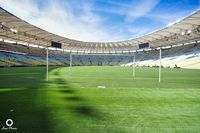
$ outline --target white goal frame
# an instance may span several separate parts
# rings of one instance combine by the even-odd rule
[[[132,77],[135,78],[135,66],[136,68],[135,63],[136,63],[135,61],[136,57],[136,53],[124,54],[82,54],[70,53],[70,62],[69,60],[70,66],[70,77],[72,77],[72,70],[73,64],[72,66],[73,59],[73,55],[108,55],[113,56],[111,55],[118,56],[116,55],[123,56],[121,55],[126,56],[131,56],[133,57],[132,72]],[[49,57],[48,46],[46,49],[46,81],[48,81],[48,80],[49,73],[48,75],[49,70],[48,72],[49,66]],[[161,81],[161,69],[162,61],[161,63],[162,57],[162,49],[160,46],[159,51],[160,51],[159,54],[159,76],[158,80],[160,84]]]
[[[132,62],[133,60],[132,69],[132,75],[134,79],[135,75],[135,53],[127,54],[84,54],[70,53],[70,62],[69,60],[70,64],[70,77],[72,77],[72,70],[73,64],[72,66],[73,59],[73,55],[85,55],[83,56],[88,55],[101,55],[116,56],[133,56]]]

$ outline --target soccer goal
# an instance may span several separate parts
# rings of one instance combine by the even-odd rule
[[[123,63],[122,59],[127,57],[128,60],[129,58],[129,62],[132,62],[132,76],[134,79],[135,75],[135,69],[136,65],[135,60],[135,55],[134,53],[128,54],[90,54],[70,53],[69,56],[69,65],[70,69],[69,74],[71,78],[73,74],[72,69],[74,63],[74,66],[121,66],[119,65]],[[77,64],[77,60],[78,58],[78,62]]]

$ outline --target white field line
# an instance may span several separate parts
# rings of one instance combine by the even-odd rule
[[[78,78],[86,78],[87,80],[87,78],[102,79],[158,79],[158,77],[147,77],[149,76],[145,77],[133,77],[135,78],[131,77],[119,77],[121,76],[117,77],[105,77],[91,76],[72,76],[71,78],[77,79]],[[176,79],[178,78],[177,77],[173,77],[172,76],[168,77],[163,77],[163,79]],[[188,79],[188,77],[180,77],[177,79],[183,79]],[[192,78],[196,78],[194,77],[189,77]]]
[[[106,88],[106,86],[97,86],[97,88]]]
[[[88,79],[92,78],[95,79],[158,79],[158,77],[134,77],[136,78],[130,77],[131,78],[127,77],[112,77],[114,78],[110,77],[103,77],[89,76],[73,76],[70,78],[76,79],[81,78],[85,79],[83,78]]]
[[[13,73],[9,74],[0,74],[1,75],[26,75],[30,74],[34,75],[41,74],[39,73]]]

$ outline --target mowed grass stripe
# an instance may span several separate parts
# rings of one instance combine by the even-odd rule
[[[200,83],[200,70],[182,69],[170,69],[166,68],[162,69],[162,82],[158,83],[158,68],[136,68],[136,78],[132,78],[132,68],[128,67],[94,67],[72,67],[72,77],[69,77],[69,68],[63,67],[50,69],[49,78],[49,82],[45,82],[45,67],[15,68],[1,68],[0,72],[7,73],[21,72],[34,73],[38,71],[39,75],[19,75],[14,78],[14,76],[1,76],[0,90],[9,89],[19,91],[0,91],[0,95],[1,99],[0,104],[2,105],[0,119],[0,123],[4,124],[7,117],[14,119],[16,126],[21,132],[38,133],[53,132],[66,133],[80,133],[84,132],[105,133],[124,133],[128,132],[141,133],[152,133],[179,132],[184,133],[195,132],[199,132],[200,128]],[[106,86],[106,88],[99,88],[96,86]],[[31,80],[30,76],[36,77]],[[26,88],[20,90],[16,88]],[[15,111],[10,112],[11,108]],[[11,86],[11,80],[13,85]]]

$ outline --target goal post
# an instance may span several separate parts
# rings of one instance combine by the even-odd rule
[[[132,69],[133,79],[135,76],[135,54],[133,54],[133,60]]]
[[[48,46],[46,49],[46,81],[48,81],[48,73],[49,71],[48,72],[49,63],[49,59],[48,55],[49,57]]]
[[[70,53],[70,77],[72,77],[72,63],[73,59],[72,61],[73,57],[72,59],[72,53]]]
[[[162,48],[160,46],[159,59],[159,84],[161,81],[161,66],[162,54]]]
[[[132,58],[132,67],[130,66],[132,69],[132,74],[131,74],[134,79],[136,70],[135,69],[136,65],[135,60],[136,62],[135,53],[125,54],[94,54],[80,53],[69,53],[69,68],[70,66],[69,70],[70,74],[69,72],[69,77],[72,77],[72,72],[73,74],[72,70],[73,64],[72,66],[73,60],[73,56],[79,55],[82,56],[80,55],[85,56],[102,56],[100,55],[105,56],[130,56],[128,57]]]

